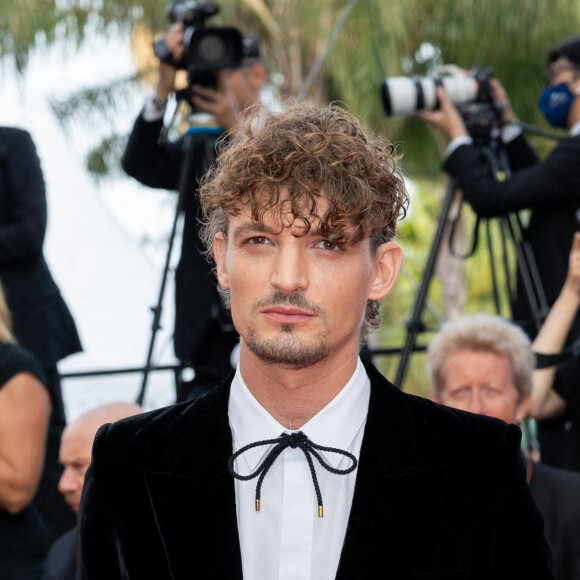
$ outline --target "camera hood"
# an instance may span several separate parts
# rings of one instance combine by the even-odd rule
[[[243,49],[243,40],[240,31],[234,28],[228,27],[196,28],[190,27],[185,30],[184,44],[186,48],[184,55],[183,67],[193,74],[201,73],[209,71],[216,71],[227,68],[238,68],[242,65]]]

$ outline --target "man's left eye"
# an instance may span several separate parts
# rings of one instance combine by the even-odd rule
[[[262,236],[255,236],[249,239],[248,238],[247,243],[254,245],[263,245],[267,243],[268,241],[266,237]]]
[[[322,240],[318,243],[318,247],[326,251],[332,252],[340,249],[340,247],[337,243],[327,240]]]

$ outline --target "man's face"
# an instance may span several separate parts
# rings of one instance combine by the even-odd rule
[[[394,284],[401,262],[399,246],[393,242],[382,245],[373,257],[368,238],[356,244],[340,246],[323,239],[315,222],[306,235],[301,224],[292,222],[289,215],[282,225],[276,213],[268,212],[261,223],[253,223],[248,210],[244,208],[240,215],[230,218],[227,240],[220,234],[216,238],[214,247],[220,284],[230,291],[233,321],[241,337],[242,354],[246,348],[256,357],[266,363],[296,369],[312,366],[328,357],[357,352],[361,325],[368,299],[379,299],[388,294]]]
[[[509,423],[519,423],[526,417],[529,407],[529,396],[521,398],[513,381],[510,365],[507,357],[490,352],[466,350],[460,350],[448,357],[444,365],[444,386],[439,396],[433,395],[434,399],[445,405],[458,409],[501,419]]]
[[[562,83],[566,83],[572,91],[578,84],[580,70],[579,67],[564,57],[560,57],[549,66],[547,73],[547,81],[550,86],[556,86]]]
[[[218,71],[217,77],[218,81],[217,86],[217,90],[231,100],[231,107],[238,112],[244,111],[247,107],[253,103],[257,96],[262,85],[261,79],[256,73],[257,67],[262,65],[256,65],[256,71],[253,66],[244,66],[237,69],[225,69]]]
[[[64,467],[64,471],[58,483],[58,489],[75,513],[78,512],[85,475],[91,460],[91,454],[94,432],[87,433],[83,433],[81,429],[68,428],[64,431],[61,441],[59,461]]]

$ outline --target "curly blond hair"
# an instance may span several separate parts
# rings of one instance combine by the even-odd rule
[[[283,112],[264,116],[254,110],[243,120],[237,133],[221,143],[217,163],[205,176],[200,187],[200,196],[204,217],[202,223],[201,236],[212,259],[215,235],[220,232],[227,236],[229,216],[238,216],[243,207],[249,207],[253,221],[260,222],[267,211],[278,211],[281,218],[289,212],[307,233],[315,220],[321,235],[336,243],[351,244],[370,237],[372,251],[395,237],[397,221],[405,216],[408,204],[408,197],[403,177],[397,166],[398,158],[394,146],[365,129],[359,121],[343,107],[337,104],[321,107],[301,102],[291,102]],[[379,301],[369,301],[362,334],[364,339],[370,328],[378,327]],[[319,212],[321,199],[325,202],[324,213]]]

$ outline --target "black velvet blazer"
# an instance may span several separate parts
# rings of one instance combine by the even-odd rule
[[[371,380],[371,397],[350,518],[337,575],[338,580],[430,578],[552,579],[548,566],[549,554],[543,535],[543,523],[527,487],[519,449],[520,429],[502,422],[446,408],[400,392],[369,365],[365,365]],[[209,579],[240,580],[242,576],[233,480],[226,467],[233,445],[227,414],[230,380],[204,398],[163,409],[102,427],[95,440],[92,464],[87,474],[78,523],[78,579]]]

